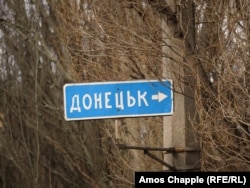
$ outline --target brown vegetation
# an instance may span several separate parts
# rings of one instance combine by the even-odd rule
[[[171,6],[163,1],[151,0],[121,0],[37,1],[19,1],[15,2],[0,0],[0,142],[0,187],[24,187],[128,187],[133,185],[133,171],[162,171],[162,165],[144,155],[141,151],[121,150],[117,147],[117,143],[132,145],[163,147],[162,117],[124,118],[118,120],[121,125],[120,140],[115,139],[115,119],[79,121],[68,122],[64,120],[62,88],[65,83],[146,79],[163,79],[163,70],[170,72],[175,81],[175,91],[195,102],[196,106],[195,117],[191,117],[192,130],[199,135],[198,140],[202,149],[200,162],[202,171],[214,171],[249,170],[250,100],[249,25],[249,2],[233,0],[228,1],[204,0],[176,2]],[[162,67],[162,58],[170,59],[170,67]],[[163,51],[164,47],[172,51],[173,57]],[[151,152],[160,158],[164,158],[162,152]],[[168,23],[168,27],[163,27],[163,22]],[[175,50],[183,46],[183,51]],[[188,117],[191,112],[186,112]]]

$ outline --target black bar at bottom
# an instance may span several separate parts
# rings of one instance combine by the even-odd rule
[[[208,187],[212,188],[224,185],[234,185],[234,187],[250,187],[250,172],[135,172],[134,184],[136,188],[153,187],[151,188],[169,187],[167,188],[176,187]]]

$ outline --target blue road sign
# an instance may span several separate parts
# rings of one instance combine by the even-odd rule
[[[169,115],[173,114],[173,101],[172,80],[166,80],[160,81],[158,80],[137,80],[133,81],[104,82],[84,83],[64,84],[64,106],[65,118],[67,121],[74,120],[99,119],[127,117],[152,116],[165,115]]]

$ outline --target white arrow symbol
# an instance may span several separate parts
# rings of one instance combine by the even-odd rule
[[[163,94],[165,93],[158,92],[158,94],[154,95],[152,95],[152,100],[158,100],[158,102],[160,102],[166,98],[167,98],[167,95]]]

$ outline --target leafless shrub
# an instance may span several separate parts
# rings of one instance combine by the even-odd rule
[[[249,138],[250,134],[249,129],[249,74],[249,45],[247,41],[249,40],[248,22],[246,18],[249,17],[248,2],[238,1],[221,2],[213,1],[201,1],[196,5],[200,8],[197,17],[197,67],[200,67],[194,71],[197,76],[196,95],[197,112],[199,119],[195,126],[201,137],[203,152],[202,158],[203,164],[203,170],[221,171],[226,170],[228,171],[233,170],[249,170]],[[201,76],[200,71],[206,74]],[[205,80],[200,78],[205,76]]]
[[[162,117],[124,118],[117,120],[121,125],[120,140],[115,138],[115,119],[66,122],[63,117],[62,85],[71,82],[88,82],[145,79],[163,79],[164,70],[174,81],[174,91],[196,102],[195,117],[190,116],[193,131],[198,134],[202,152],[201,158],[202,170],[211,171],[249,170],[249,113],[250,109],[249,88],[250,79],[249,46],[249,3],[245,1],[187,1],[171,6],[163,1],[124,0],[96,1],[89,0],[71,1],[19,1],[15,4],[2,0],[0,4],[0,90],[1,124],[0,151],[2,184],[6,186],[22,182],[18,187],[38,187],[42,186],[59,187],[127,187],[133,185],[133,171],[162,171],[162,166],[146,156],[140,151],[118,149],[118,144],[140,145],[162,147]],[[192,9],[186,9],[190,2],[195,4],[196,19],[192,18]],[[163,158],[163,153],[155,152],[156,157]],[[168,59],[168,64],[162,65],[162,58]],[[169,24],[164,28],[162,22]],[[186,112],[188,116],[194,112]]]

